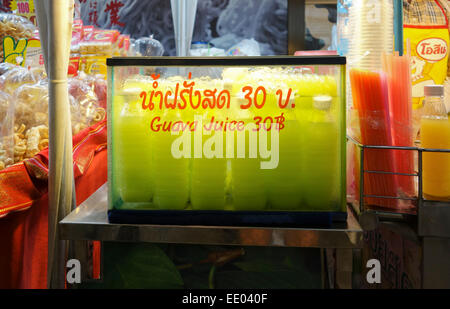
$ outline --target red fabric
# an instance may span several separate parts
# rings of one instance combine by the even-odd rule
[[[0,244],[1,248],[0,261],[0,288],[46,288],[47,254],[48,204],[48,197],[46,193],[40,200],[34,202],[31,208],[23,211],[12,213],[4,218],[0,219]]]
[[[106,119],[99,123],[83,130],[80,133],[73,137],[73,152],[74,174],[75,179],[76,179],[84,174],[86,169],[89,168],[95,154],[105,148],[107,144],[106,135]],[[47,148],[31,159],[26,161],[26,164],[31,174],[37,178],[42,178],[41,172],[43,171],[48,174],[48,164],[49,152]]]
[[[0,172],[0,217],[6,216],[9,212],[14,211],[24,210],[30,207],[33,201],[38,199],[41,195],[33,183],[24,164],[17,164],[1,171]]]
[[[24,210],[17,208],[6,216],[0,219],[0,288],[46,288],[47,276],[48,224],[48,195],[45,191],[39,198],[33,200],[31,206]],[[106,125],[106,121],[87,129],[74,137],[74,168],[77,204],[80,204],[106,182],[107,178]],[[47,166],[48,151],[44,151],[27,163],[28,168],[32,178],[37,177],[35,181],[39,182],[45,175],[44,171]],[[97,243],[94,253],[94,276],[99,274],[100,261],[99,256],[100,249]],[[85,158],[80,158],[82,153]]]

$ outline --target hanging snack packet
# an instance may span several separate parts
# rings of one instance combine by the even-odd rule
[[[116,30],[108,30],[94,29],[90,35],[84,36],[83,40],[80,44],[80,51],[81,57],[80,62],[81,70],[88,74],[102,74],[106,79],[107,70],[106,63],[106,59],[113,56],[114,54],[115,45],[119,37],[120,33]]]
[[[416,109],[422,106],[424,95],[424,86],[437,84],[442,86],[447,75],[448,54],[449,42],[449,22],[444,9],[439,0],[404,0],[403,5],[404,39],[405,53],[408,53],[407,46],[409,41],[411,57],[411,71],[413,106]]]
[[[21,65],[25,64],[24,60],[26,59],[28,40],[32,39],[35,34],[36,27],[28,20],[22,17],[11,14],[0,13],[0,62],[7,62]]]
[[[77,19],[73,21],[72,30],[71,48],[68,72],[68,76],[72,77],[77,75],[78,73],[80,57],[80,44],[83,39],[83,24],[82,20]]]

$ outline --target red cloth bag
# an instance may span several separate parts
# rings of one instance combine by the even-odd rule
[[[13,288],[46,288],[47,280],[48,222],[48,198],[47,187],[48,165],[48,148],[32,158],[21,163],[0,171],[0,289]],[[107,181],[106,120],[82,131],[73,138],[74,175],[75,179],[77,206],[85,200]],[[98,278],[100,267],[100,248],[98,242],[94,246],[94,278]]]

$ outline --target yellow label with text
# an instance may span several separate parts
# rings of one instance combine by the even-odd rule
[[[34,2],[33,0],[12,0],[10,4],[11,13],[12,12],[16,15],[24,17],[28,19],[36,25],[36,16]]]
[[[24,66],[25,63],[26,53],[28,43],[28,39],[20,39],[16,42],[12,37],[8,36],[4,38],[3,43],[4,62],[11,63],[16,65],[20,65]]]

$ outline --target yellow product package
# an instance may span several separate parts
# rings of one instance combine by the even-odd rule
[[[81,58],[80,61],[81,70],[88,74],[97,75],[95,74],[100,74],[104,76],[106,79],[107,73],[106,59],[111,56],[101,55],[88,55]]]
[[[119,31],[115,30],[111,30],[93,29],[89,34],[85,36],[80,44],[80,70],[81,70],[88,74],[102,74],[106,80],[107,73],[106,60],[114,55],[114,47],[120,35]]]
[[[436,84],[443,85],[447,75],[448,54],[449,42],[450,40],[448,26],[448,20],[445,12],[438,0],[409,0],[403,2],[404,24],[404,36],[405,54],[407,51],[407,43],[409,40],[411,56],[411,71],[413,106],[415,109],[422,106],[424,95],[424,86]]]

